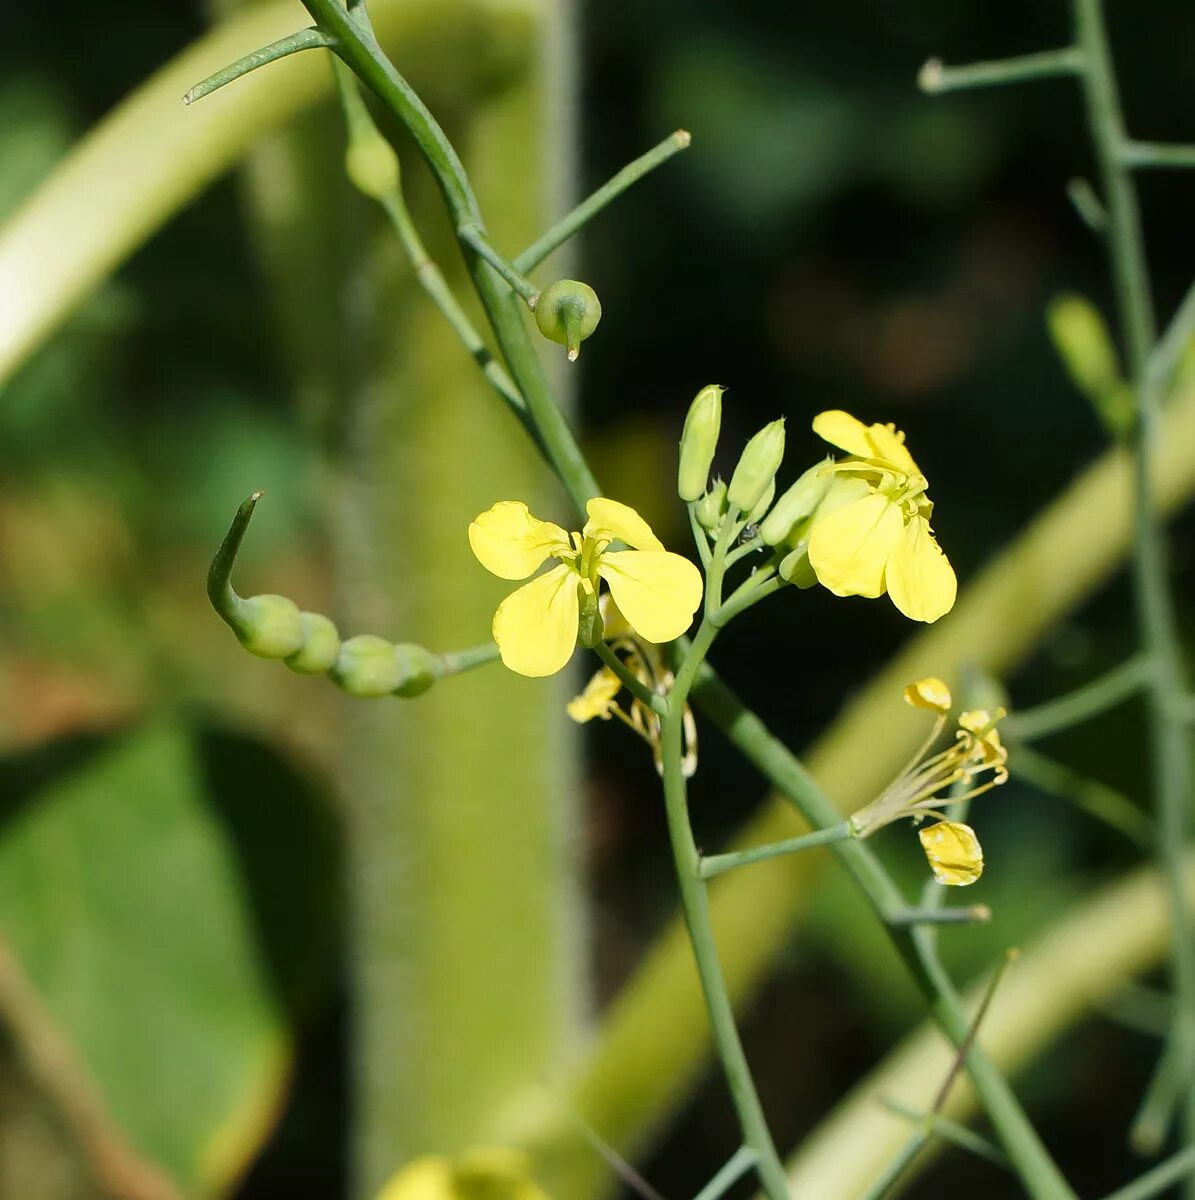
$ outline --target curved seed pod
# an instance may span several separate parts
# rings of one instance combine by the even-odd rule
[[[302,624],[302,642],[299,649],[285,659],[285,665],[297,673],[306,675],[323,674],[330,670],[337,662],[341,646],[339,634],[334,623],[324,615],[310,612],[301,612],[300,617]]]
[[[772,482],[783,458],[785,440],[784,419],[780,418],[767,424],[749,440],[731,478],[727,493],[729,502],[745,514],[754,509]]]
[[[721,417],[721,398],[725,389],[717,385],[708,385],[697,393],[688,410],[681,435],[678,466],[678,492],[680,499],[686,502],[696,501],[705,493],[709,475],[719,436]]]
[[[366,634],[354,636],[343,643],[336,663],[331,672],[331,676],[338,686],[353,695],[366,697],[390,694],[403,682],[401,668],[396,656],[394,644],[379,636]]]
[[[579,355],[580,343],[593,333],[601,318],[601,305],[595,292],[588,284],[574,280],[559,280],[543,290],[535,304],[535,319],[540,332],[550,340],[567,347],[569,361],[575,361]]]
[[[394,655],[399,669],[400,681],[392,691],[400,697],[411,698],[422,694],[432,687],[443,674],[443,661],[422,646],[411,643],[401,643],[394,647]]]

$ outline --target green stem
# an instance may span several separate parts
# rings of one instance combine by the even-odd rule
[[[1082,69],[1082,55],[1076,46],[955,67],[946,67],[936,58],[926,62],[918,76],[918,84],[923,91],[933,94],[972,88],[1012,84],[1035,79],[1074,75]]]
[[[843,821],[839,825],[817,830],[807,834],[767,845],[740,851],[701,857],[699,872],[702,879],[708,880],[727,871],[782,855],[792,853],[854,837],[854,833],[849,821]]]
[[[188,106],[236,80],[263,66],[304,50],[318,48],[331,48],[334,40],[317,28],[309,28],[297,32],[256,50],[214,73],[190,89],[183,97],[183,103]]]
[[[1100,0],[1072,0],[1075,36],[1086,57],[1083,78],[1092,140],[1097,154],[1109,217],[1107,242],[1130,376],[1137,398],[1137,422],[1133,433],[1134,483],[1133,580],[1142,648],[1156,665],[1148,695],[1159,864],[1169,883],[1173,940],[1172,985],[1176,1006],[1173,1040],[1183,1051],[1182,1071],[1191,1071],[1192,1031],[1195,1026],[1195,934],[1183,868],[1192,778],[1188,733],[1174,715],[1175,701],[1188,691],[1167,569],[1164,536],[1153,502],[1152,491],[1161,418],[1161,398],[1149,371],[1155,339],[1155,325],[1136,189],[1123,152],[1127,140]],[[1195,1087],[1182,1092],[1184,1141],[1195,1142]],[[1187,1183],[1186,1195],[1195,1198],[1195,1183]]]
[[[677,130],[653,148],[629,164],[531,244],[513,260],[513,267],[524,274],[531,271],[605,207],[641,178],[690,145],[692,136],[685,130]]]
[[[922,1129],[914,1133],[895,1155],[872,1185],[863,1195],[863,1200],[881,1200],[890,1194],[903,1174],[929,1140],[928,1130]]]
[[[1187,144],[1175,144],[1126,140],[1121,147],[1120,156],[1125,166],[1131,168],[1188,168],[1195,167],[1195,145]]]
[[[765,567],[743,583],[717,611],[712,619],[720,629],[748,608],[775,593],[785,586],[785,581],[775,574],[775,567]]]
[[[605,641],[599,639],[592,648],[605,665],[619,678],[623,685],[642,703],[651,711],[662,716],[668,712],[669,701],[651,689],[631,671]]]
[[[718,1200],[757,1162],[757,1156],[754,1150],[742,1145],[696,1196],[694,1200]]]
[[[698,971],[713,1037],[740,1123],[745,1144],[756,1156],[755,1168],[768,1200],[788,1200],[787,1178],[772,1140],[740,1039],[716,947],[706,888],[701,876],[701,859],[689,820],[686,783],[681,766],[684,752],[683,719],[685,700],[718,630],[708,619],[703,621],[678,671],[662,726],[661,749],[666,815],[685,921]],[[714,570],[720,569],[720,555],[715,553]]]
[[[1150,385],[1161,394],[1165,393],[1195,337],[1195,282],[1189,288],[1178,308],[1151,352],[1148,370]]]
[[[909,907],[889,914],[886,918],[887,924],[899,926],[988,923],[991,919],[991,909],[986,905],[979,904],[966,907],[956,907],[952,908],[928,906],[922,907]]]
[[[499,660],[499,651],[497,645],[491,641],[477,646],[454,652],[439,655],[444,676],[460,674]]]
[[[932,1132],[954,1145],[1007,1170],[1010,1166],[1008,1159],[999,1149],[988,1140],[960,1123],[939,1113],[921,1113],[888,1098],[882,1102],[888,1110],[916,1125],[924,1125]]]
[[[1138,654],[1105,674],[1065,695],[1033,708],[1014,712],[1002,722],[1002,730],[1011,738],[1022,741],[1032,741],[1081,723],[1114,707],[1139,691],[1149,682],[1153,673],[1152,661],[1147,654]]]
[[[458,236],[502,276],[514,291],[533,309],[539,296],[539,289],[527,279],[504,258],[489,241],[482,230],[476,225],[466,224],[458,228]]]
[[[1195,1172],[1195,1144],[1177,1153],[1163,1163],[1142,1175],[1136,1180],[1106,1197],[1105,1200],[1147,1200],[1160,1194],[1173,1183],[1190,1178]]]

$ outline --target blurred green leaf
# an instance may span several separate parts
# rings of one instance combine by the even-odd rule
[[[240,1173],[275,1123],[291,1063],[293,1004],[324,977],[333,919],[334,852],[328,819],[314,795],[270,752],[229,734],[194,735],[180,723],[157,722],[106,744],[66,748],[67,769],[40,787],[28,787],[46,774],[45,756],[32,772],[26,762],[5,773],[16,786],[0,826],[0,932],[12,955],[0,968],[0,1004],[44,1087],[71,1120],[101,1182],[115,1195],[149,1198],[216,1195]]]

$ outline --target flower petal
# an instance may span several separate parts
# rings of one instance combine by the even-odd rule
[[[522,579],[532,574],[552,554],[570,549],[568,533],[558,525],[535,518],[522,501],[500,501],[477,517],[468,530],[470,545],[476,557],[487,570],[504,579]]]
[[[819,513],[814,522],[808,549],[810,562],[820,583],[839,596],[858,595],[873,598],[883,594],[885,587],[885,569],[890,555],[900,539],[903,525],[900,507],[879,493],[871,493],[823,516]]]
[[[583,530],[584,536],[607,542],[617,539],[636,549],[656,551],[663,551],[664,547],[641,516],[632,507],[604,497],[596,497],[587,503],[588,520]]]
[[[520,588],[505,599],[494,614],[492,631],[504,664],[511,670],[527,676],[538,677],[554,674],[566,665],[576,645],[579,619],[578,575],[570,565],[562,564]]]
[[[812,424],[813,432],[831,444],[848,453],[863,458],[872,458],[875,454],[874,448],[868,437],[868,428],[856,418],[842,410],[828,410],[817,415]]]
[[[886,580],[888,592],[897,608],[910,619],[932,623],[952,609],[956,597],[957,581],[952,567],[934,538],[924,517],[915,516],[906,527],[888,562]]]
[[[943,821],[919,830],[919,837],[936,882],[949,886],[968,886],[980,878],[984,864],[982,849],[974,831],[966,824]]]
[[[904,696],[906,702],[913,706],[934,711],[941,715],[947,713],[952,705],[952,696],[946,683],[937,677],[927,677],[906,686]]]
[[[703,586],[702,573],[687,559],[672,552],[632,550],[602,554],[599,559],[598,574],[607,581],[614,600],[634,631],[647,642],[662,643],[676,639],[687,630],[701,601]]]
[[[891,424],[872,424],[868,430],[868,438],[874,448],[871,457],[879,458],[910,474],[920,474],[919,469],[905,445],[905,436]]]
[[[622,681],[609,667],[603,666],[592,677],[586,685],[582,693],[569,702],[566,707],[567,715],[576,723],[585,723],[595,718],[609,719],[610,711],[614,706],[615,698],[622,689]]]

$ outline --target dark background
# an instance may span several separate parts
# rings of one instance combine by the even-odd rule
[[[1069,33],[1060,2],[786,5],[705,0],[606,0],[582,14],[582,169],[586,191],[678,125],[693,131],[693,148],[623,197],[585,233],[582,274],[602,296],[604,322],[581,356],[580,417],[603,479],[669,446],[692,394],[711,380],[728,386],[723,444],[734,448],[767,419],[787,415],[790,455],[819,455],[807,423],[821,408],[844,407],[868,420],[896,421],[930,479],[938,534],[964,583],[1106,443],[1093,411],[1069,384],[1047,335],[1043,308],[1058,291],[1076,290],[1111,312],[1101,247],[1067,203],[1065,183],[1092,168],[1077,88],[1059,81],[929,100],[913,84],[928,55],[956,63],[1058,46]],[[309,449],[295,420],[233,181],[222,181],[130,261],[19,376],[0,403],[0,469],[9,480],[52,481],[75,470],[108,474],[116,507],[151,545],[209,544],[226,516],[227,480],[249,467],[280,495],[297,529],[310,516]],[[809,938],[781,964],[745,1029],[779,1145],[793,1144],[920,1013],[901,975],[850,930],[861,914],[843,888],[828,887]],[[103,53],[96,53],[96,4],[0,5],[0,214],[8,210],[74,137],[203,28],[198,4],[127,0],[103,15]],[[726,674],[794,746],[807,743],[908,632],[888,603],[839,602],[817,589],[796,606],[772,605],[739,623],[718,650]],[[590,865],[600,908],[594,949],[599,989],[609,996],[674,907],[663,821],[639,748],[605,725],[590,735]],[[989,964],[1019,929],[1136,857],[1118,837],[1016,781],[984,805],[987,858],[1017,863],[1016,884],[994,871],[978,897],[1007,917],[997,930],[943,936],[952,965],[965,974]],[[1122,1140],[1152,1067],[1155,1043],[1096,1020],[1066,1038],[1017,1088],[1080,1195],[1099,1194],[1139,1169]],[[289,1115],[240,1194],[252,1199],[337,1195],[343,1154],[342,1006],[330,1000],[310,1022]],[[1191,72],[1195,10],[1180,2],[1119,2],[1108,13],[1131,131],[1144,139],[1195,139]],[[1131,650],[1134,636],[1126,582],[1121,577],[1051,636],[1010,686],[1017,703],[1028,705],[1092,677]],[[1143,177],[1142,197],[1160,315],[1173,310],[1195,271],[1191,221],[1195,179],[1177,172]],[[643,1171],[667,1197],[693,1194],[732,1147],[722,1086],[706,1085]],[[1146,786],[1141,716],[1132,706],[1051,742],[1049,752],[1143,801]],[[710,734],[705,743],[695,814],[710,841],[738,826],[763,794]],[[930,1199],[965,1183],[973,1197],[1010,1195],[1007,1176],[950,1153],[909,1194]],[[21,738],[58,731],[102,698],[64,694],[40,681]],[[1192,623],[1192,520],[1175,526],[1174,566],[1184,628]],[[891,865],[911,885],[921,867],[894,848]],[[174,499],[168,515],[143,501],[164,485]]]

